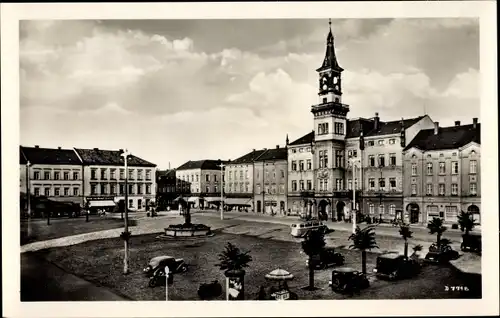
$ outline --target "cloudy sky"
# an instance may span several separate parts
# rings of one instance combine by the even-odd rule
[[[159,168],[176,167],[188,160],[207,159],[235,159],[254,148],[273,147],[277,144],[284,145],[286,134],[293,140],[312,130],[313,124],[310,107],[318,102],[316,70],[324,58],[328,20],[176,20],[24,21],[20,22],[20,116],[21,144],[45,147],[81,147],[111,149],[128,148],[132,153],[157,164]],[[351,106],[350,117],[372,117],[377,111],[383,121],[422,115],[423,110],[442,125],[452,125],[456,119],[469,124],[473,117],[479,117],[479,25],[477,19],[462,18],[458,19],[365,19],[331,20],[339,63],[343,68],[343,102]]]

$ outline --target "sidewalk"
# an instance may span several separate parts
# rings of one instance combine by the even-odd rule
[[[118,295],[106,288],[97,286],[91,283],[65,271],[53,264],[41,258],[31,254],[21,254],[21,301],[73,301],[77,300],[94,301],[125,301],[129,299]]]

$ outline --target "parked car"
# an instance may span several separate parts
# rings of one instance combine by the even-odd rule
[[[447,262],[451,260],[457,259],[459,257],[459,253],[451,248],[451,246],[447,244],[442,244],[438,245],[437,243],[433,243],[429,248],[429,252],[426,254],[425,259],[426,260],[430,262],[439,263]]]
[[[393,280],[412,277],[416,275],[420,272],[420,265],[418,261],[414,259],[408,258],[395,252],[389,253],[383,254],[377,257],[376,267],[373,271],[375,272],[377,277]]]
[[[335,266],[344,265],[345,259],[343,255],[339,253],[337,253],[333,247],[325,247],[320,254],[316,255],[312,258],[315,269],[324,269],[329,266],[333,265]],[[309,266],[309,259],[306,260],[306,265]]]
[[[151,259],[148,265],[144,269],[143,271],[146,276],[150,278],[149,283],[149,287],[154,287],[158,285],[162,281],[165,279],[165,267],[169,267],[169,278],[172,279],[172,275],[178,273],[182,273],[187,271],[187,266],[182,258],[177,259],[173,257],[169,256],[159,256]]]
[[[328,229],[328,227],[318,220],[316,219],[312,219],[314,220],[311,220],[291,225],[291,235],[295,237],[303,237],[308,231],[313,230],[317,230],[322,231],[325,233]]]
[[[351,293],[358,292],[362,289],[369,288],[369,282],[366,276],[362,273],[358,271],[351,268],[345,267],[340,268],[332,270],[332,278],[329,282],[329,286],[331,286],[332,290],[339,293]]]
[[[470,233],[466,235],[462,235],[462,239],[461,248],[462,251],[474,251],[480,253],[481,251],[481,244],[482,246],[481,238],[482,238],[480,233]]]

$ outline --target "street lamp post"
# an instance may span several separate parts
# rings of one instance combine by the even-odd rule
[[[224,191],[224,184],[223,180],[224,172],[224,167],[227,165],[224,165],[222,161],[219,162],[221,162],[219,166],[221,169],[221,193],[220,216],[221,220],[224,220],[224,199],[223,195]]]
[[[124,210],[125,215],[124,222],[124,231],[123,235],[124,243],[124,268],[123,272],[124,274],[128,274],[129,270],[128,257],[128,240],[129,236],[128,225],[128,169],[128,165],[127,160],[128,162],[128,157],[130,154],[127,149],[120,155],[124,157],[125,179],[125,196],[124,203],[125,212]]]
[[[28,239],[31,235],[32,230],[31,227],[31,206],[30,181],[30,167],[31,165],[30,161],[27,161],[26,166],[27,170],[26,177],[27,182],[26,184],[27,204],[27,212],[28,222],[27,227],[28,225],[27,233]]]
[[[352,177],[354,182],[353,183],[353,202],[352,215],[353,213],[352,220],[352,232],[355,233],[356,229],[356,219],[357,215],[356,210],[356,198],[355,200],[356,194],[356,188],[355,183],[356,175],[355,173],[356,163],[360,163],[360,159],[356,159],[352,158],[350,160],[352,167]]]

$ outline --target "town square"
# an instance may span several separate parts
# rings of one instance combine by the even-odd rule
[[[326,17],[302,19],[152,19],[23,20],[19,22],[20,141],[17,149],[19,198],[18,215],[20,251],[20,302],[144,301],[167,302],[204,301],[240,301],[365,300],[481,300],[485,295],[484,264],[485,232],[491,212],[483,194],[490,188],[484,153],[485,119],[481,106],[480,19],[468,17],[417,18],[351,18]]]

